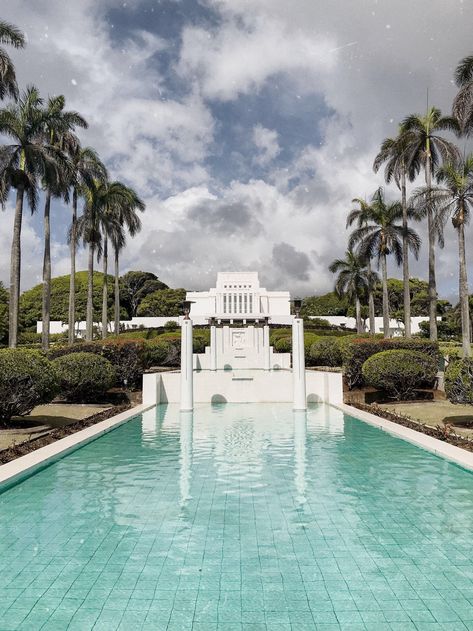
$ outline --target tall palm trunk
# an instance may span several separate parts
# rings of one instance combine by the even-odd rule
[[[19,308],[20,285],[21,273],[21,236],[24,190],[24,185],[20,184],[17,189],[16,202],[11,253],[10,278],[9,305],[9,347],[16,348],[18,340]]]
[[[95,247],[93,243],[89,243],[88,264],[88,272],[87,295],[86,320],[86,341],[93,341],[93,281],[94,265]]]
[[[401,177],[401,192],[402,214],[403,238],[402,246],[403,260],[403,291],[404,313],[404,330],[406,339],[411,337],[411,317],[410,296],[409,273],[409,262],[408,258],[409,252],[407,233],[408,226],[407,211],[406,174],[404,168]]]
[[[435,262],[435,229],[433,211],[431,204],[430,197],[431,183],[432,173],[430,147],[430,142],[427,140],[426,153],[426,157],[425,174],[427,190],[428,246],[429,244],[428,255],[428,281],[429,309],[430,341],[437,341],[437,296],[436,285]]]
[[[72,209],[71,239],[70,244],[70,276],[68,320],[68,344],[71,345],[75,342],[75,284],[76,262],[76,250],[77,228],[77,193],[75,189],[73,192]]]
[[[115,278],[114,299],[114,331],[115,335],[119,335],[120,325],[120,299],[119,276],[119,252],[117,246],[114,249],[114,260],[115,264],[114,269]]]
[[[371,261],[368,257],[367,264],[367,268],[369,280],[368,289],[368,297],[369,319],[369,330],[371,335],[374,335],[376,331],[375,318],[375,311],[374,298],[372,289],[371,284],[371,276],[372,272],[371,267]]]
[[[463,211],[459,220],[458,231],[459,257],[459,290],[461,317],[462,337],[462,348],[464,357],[471,357],[470,332],[470,325],[469,302],[467,276],[465,247],[464,226]]]
[[[107,238],[104,239],[103,254],[103,281],[102,304],[102,337],[104,340],[107,336],[108,330],[108,285],[107,281],[108,267],[108,240]]]
[[[358,296],[357,295],[355,299],[356,319],[356,323],[357,333],[361,335],[364,331],[363,332],[363,327],[361,315],[361,305],[360,300]]]
[[[389,298],[388,294],[387,273],[387,264],[386,255],[384,252],[381,256],[382,278],[382,299],[383,321],[383,328],[384,338],[390,338],[389,323],[390,320],[389,315]]]
[[[51,194],[50,190],[46,190],[46,194],[44,212],[44,245],[43,268],[42,309],[42,348],[45,352],[49,348],[50,334],[50,314],[51,292],[51,260],[50,237],[50,220]]]

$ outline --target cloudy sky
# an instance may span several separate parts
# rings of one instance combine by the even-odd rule
[[[406,114],[425,111],[427,88],[430,102],[448,112],[455,89],[451,78],[458,59],[472,52],[473,3],[466,0],[200,0],[2,0],[0,17],[19,25],[27,34],[28,48],[13,53],[20,85],[35,83],[44,95],[64,93],[69,107],[81,111],[91,126],[81,136],[82,142],[97,148],[113,176],[135,187],[147,203],[141,235],[129,241],[123,256],[123,269],[149,269],[170,285],[203,290],[213,285],[217,270],[257,270],[269,289],[289,289],[304,295],[328,291],[334,282],[326,266],[346,248],[345,218],[353,197],[369,196],[383,180],[372,173],[372,160],[383,138],[396,133],[398,123]],[[37,283],[41,274],[41,211],[34,217],[26,216],[23,239],[23,289]],[[57,203],[53,213],[53,275],[68,273],[67,230],[70,210]],[[439,256],[439,286],[442,294],[454,297],[457,285],[456,244],[450,228],[446,248]],[[7,280],[12,216],[11,204],[0,216],[0,279]],[[426,277],[425,248],[421,260],[413,265],[413,274]],[[80,266],[85,268],[85,254],[80,252]]]

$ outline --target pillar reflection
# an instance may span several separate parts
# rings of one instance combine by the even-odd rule
[[[307,488],[306,475],[306,449],[307,427],[307,415],[305,410],[296,410],[293,412],[294,424],[294,446],[295,464],[294,469],[296,494],[296,501],[301,505],[306,502],[306,492]]]
[[[180,412],[180,490],[181,506],[185,506],[190,498],[191,484],[192,449],[193,431],[193,411]]]

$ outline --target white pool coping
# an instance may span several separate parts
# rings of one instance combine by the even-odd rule
[[[473,471],[473,453],[461,448],[427,435],[421,432],[411,429],[368,412],[359,409],[346,404],[339,404],[334,406],[351,416],[376,427],[392,435],[456,464],[469,471]]]
[[[31,475],[37,470],[58,460],[68,454],[105,434],[153,406],[140,404],[123,412],[83,429],[23,456],[17,458],[0,466],[0,492]]]

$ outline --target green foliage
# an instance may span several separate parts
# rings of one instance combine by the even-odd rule
[[[142,301],[150,294],[156,291],[164,289],[169,289],[167,285],[158,279],[156,275],[150,272],[134,271],[129,271],[120,278],[120,301],[127,311],[130,318],[136,316],[138,308]]]
[[[301,314],[303,317],[310,316],[345,316],[348,306],[347,300],[339,297],[335,292],[330,292],[321,296],[311,296],[303,299],[301,310]]]
[[[8,293],[4,286],[0,280],[0,344],[6,344],[8,340]]]
[[[141,317],[170,317],[180,314],[182,302],[185,300],[186,290],[182,289],[162,289],[154,292],[145,297],[137,309],[137,315]]]
[[[274,342],[274,350],[279,353],[287,353],[292,351],[292,336],[289,335],[287,336],[277,338]]]
[[[23,328],[36,328],[36,322],[42,319],[42,283],[21,294],[20,303],[20,321]],[[56,320],[64,322],[68,322],[69,288],[70,274],[51,279],[51,320]],[[87,271],[76,272],[75,278],[76,320],[86,320],[87,286]],[[102,295],[103,273],[94,271],[94,285],[93,302],[95,314],[101,314],[102,304]],[[107,276],[109,312],[112,316],[114,298],[113,277]]]
[[[85,352],[78,352],[56,358],[52,363],[56,372],[61,395],[66,399],[71,401],[92,402],[100,398],[116,383],[116,373],[110,361],[95,353]]]
[[[363,378],[367,384],[386,391],[389,395],[397,400],[412,398],[415,394],[415,390],[422,387],[433,387],[437,371],[437,362],[433,357],[421,352],[409,350],[386,350],[369,357],[364,363],[362,367]]]
[[[83,352],[94,353],[103,357],[110,361],[116,372],[116,385],[121,386],[126,385],[130,387],[136,386],[140,384],[143,372],[147,366],[146,345],[144,339],[127,339],[118,337],[88,343],[84,342],[80,342],[71,347],[53,347],[48,354],[52,359],[66,355]]]
[[[428,316],[429,310],[428,282],[415,278],[411,278],[409,282],[411,301],[411,317]],[[401,320],[403,319],[403,281],[395,278],[388,278],[388,285],[389,304],[392,317]],[[375,311],[377,316],[382,316],[382,286],[378,283],[373,293],[375,305]],[[438,300],[438,315],[442,315],[451,304],[445,300]]]
[[[169,321],[165,323],[164,328],[167,331],[177,331],[180,327],[179,323],[173,320],[169,320]]]
[[[309,354],[310,356],[311,364],[317,366],[325,366],[338,367],[342,365],[342,355],[340,345],[340,338],[326,336],[319,339],[311,345]]]
[[[421,352],[430,356],[435,362],[437,367],[439,362],[439,351],[437,343],[415,338],[404,338],[382,339],[369,337],[363,338],[358,336],[354,338],[349,339],[341,344],[341,348],[345,377],[347,384],[350,389],[363,385],[363,380],[362,367],[365,361],[371,356],[383,351],[390,350],[409,350]]]
[[[23,349],[5,349],[0,351],[0,420],[9,420],[12,416],[28,414],[36,405],[50,402],[54,397],[57,391],[57,384],[56,375],[51,362],[38,351]]]
[[[162,366],[170,366],[175,367],[180,365],[180,340],[175,340],[173,341],[159,338],[152,340],[147,343],[147,367]]]
[[[473,358],[464,358],[452,362],[449,364],[445,373],[445,389],[446,395],[449,401],[455,404],[473,404]]]

